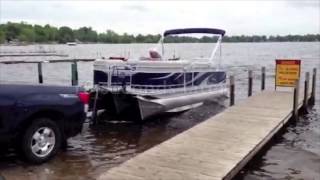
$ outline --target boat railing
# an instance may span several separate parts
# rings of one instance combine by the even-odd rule
[[[115,76],[120,77],[120,74],[124,82],[119,81],[113,82],[111,77],[108,81],[108,89],[114,92],[119,91],[127,91],[131,93],[140,94],[150,95],[155,94],[168,94],[168,95],[176,93],[184,93],[196,91],[199,92],[204,92],[210,90],[215,90],[222,87],[223,83],[216,85],[194,85],[194,81],[195,77],[194,72],[188,68],[182,67],[180,72],[183,73],[183,83],[175,84],[170,84],[170,85],[165,83],[161,85],[136,84],[132,82],[132,77],[135,72],[133,67],[128,65],[124,66],[110,66],[110,72],[109,77]],[[187,80],[187,73],[192,73],[191,78],[191,85]],[[129,70],[125,76],[121,75],[121,71],[125,70]]]

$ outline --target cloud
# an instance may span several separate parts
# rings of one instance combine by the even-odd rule
[[[320,1],[318,0],[302,0],[298,1],[290,0],[285,2],[289,5],[289,6],[299,8],[299,9],[304,8],[318,8],[319,10],[320,6]]]
[[[121,33],[127,32],[136,34],[140,33],[145,34],[149,33],[153,34],[157,33],[161,33],[166,29],[186,27],[213,27],[226,29],[228,35],[235,35],[248,34],[246,35],[259,34],[274,35],[320,33],[320,12],[319,1],[231,1],[75,1],[0,1],[0,22],[3,23],[9,21],[25,21],[31,23],[44,24],[48,23],[57,26],[67,25],[73,28],[78,28],[82,26],[90,26],[100,32],[111,29]]]
[[[136,5],[133,4],[129,5],[123,5],[122,7],[125,13],[127,11],[133,11],[131,10],[135,11],[142,12],[142,13],[148,11],[148,8],[142,5]]]

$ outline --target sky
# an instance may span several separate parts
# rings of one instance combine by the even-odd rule
[[[73,28],[88,26],[99,32],[103,32],[107,29],[111,29],[119,33],[139,34],[157,34],[162,32],[167,29],[193,27],[208,27],[225,29],[228,35],[277,35],[300,34],[320,34],[320,0],[307,1],[305,0],[293,0],[273,1],[269,0],[261,1],[229,1],[216,0],[210,1],[104,1],[85,1],[76,0],[62,1],[36,0],[32,1],[20,0],[0,0],[0,23],[25,21],[24,22],[43,25],[48,24],[59,27],[66,26]]]

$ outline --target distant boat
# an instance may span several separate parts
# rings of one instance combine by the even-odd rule
[[[66,44],[70,46],[76,46],[78,44],[75,42],[67,42]]]

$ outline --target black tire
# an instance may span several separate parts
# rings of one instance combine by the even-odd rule
[[[61,131],[56,122],[53,121],[47,118],[38,118],[33,120],[32,124],[29,125],[22,135],[20,146],[20,150],[23,156],[27,161],[35,164],[39,164],[47,161],[55,155],[56,155],[61,146],[62,140],[62,136]]]

